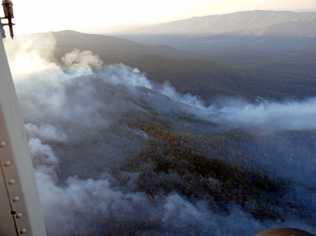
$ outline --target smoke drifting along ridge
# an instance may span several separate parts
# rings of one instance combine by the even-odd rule
[[[45,219],[49,235],[109,235],[117,234],[154,235],[250,235],[274,223],[257,221],[236,206],[231,206],[229,216],[223,216],[212,212],[203,200],[192,202],[176,193],[165,196],[156,196],[155,202],[144,193],[134,191],[135,176],[128,176],[129,182],[123,187],[119,184],[120,180],[113,173],[117,163],[127,158],[141,146],[146,137],[127,128],[125,124],[118,123],[125,119],[131,111],[146,114],[145,108],[139,105],[139,101],[146,100],[153,110],[165,114],[179,113],[189,115],[201,120],[226,126],[230,128],[256,129],[265,131],[314,130],[316,125],[313,121],[316,117],[316,98],[300,102],[271,103],[267,102],[252,104],[231,99],[222,104],[207,104],[196,96],[178,93],[170,84],[159,85],[148,80],[140,71],[121,64],[117,65],[104,66],[100,58],[91,52],[74,50],[63,57],[61,65],[53,60],[55,42],[53,37],[36,36],[15,42],[7,42],[7,49],[21,104],[25,117],[25,126],[29,139],[29,145],[33,156],[41,202],[45,213]],[[100,171],[88,169],[90,161],[100,161],[108,167]],[[60,147],[75,148],[72,156],[65,156]],[[315,161],[309,160],[309,173],[315,173]],[[105,135],[101,143],[93,144],[94,137],[99,137],[101,133]],[[71,173],[87,172],[87,178],[81,178]],[[312,230],[312,228],[301,223],[291,223],[290,226],[299,226]],[[65,170],[65,163],[71,163],[72,169]],[[94,160],[94,155],[102,156],[102,160]],[[83,168],[76,164],[80,162],[88,165]]]

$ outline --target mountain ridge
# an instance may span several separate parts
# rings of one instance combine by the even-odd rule
[[[87,34],[71,31],[53,32],[56,43],[56,49],[53,55],[58,64],[66,54],[76,49],[83,51],[88,50],[100,56],[105,65],[124,64],[140,70],[152,81],[159,83],[170,82],[180,93],[189,93],[197,95],[206,101],[215,97],[239,97],[254,100],[260,97],[270,99],[300,99],[316,95],[313,60],[314,56],[313,50],[308,50],[310,62],[306,66],[306,52],[292,55],[285,53],[277,57],[269,51],[262,55],[262,51],[268,47],[261,48],[259,52],[249,50],[242,55],[237,54],[239,49],[227,48],[227,45],[231,45],[230,41],[226,42],[222,39],[218,40],[224,44],[210,47],[220,49],[225,48],[224,56],[219,52],[209,51],[209,55],[201,55],[197,49],[191,52],[185,51],[191,48],[194,49],[193,44],[186,44],[191,47],[176,49],[173,45],[165,46],[143,44],[110,36]],[[200,41],[193,38],[195,44]],[[205,53],[207,48],[201,48]],[[299,83],[301,89],[296,89]],[[284,61],[284,57],[289,58]],[[300,61],[302,62],[296,65]]]
[[[299,29],[303,34],[300,36],[307,36],[316,37],[316,12],[275,11],[253,10],[255,11],[249,11],[237,12],[219,15],[210,15],[174,21],[167,23],[157,24],[152,26],[142,27],[126,33],[133,34],[186,34],[195,35],[199,34],[218,35],[224,34],[245,35],[295,35],[295,29]],[[282,28],[281,33],[278,31]]]

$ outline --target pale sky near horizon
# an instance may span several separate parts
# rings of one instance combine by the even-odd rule
[[[13,0],[17,25],[16,29],[18,33],[25,33],[51,31],[70,29],[85,32],[103,33],[117,31],[126,28],[158,23],[199,16],[228,13],[232,12],[250,10],[312,10],[316,11],[316,0]]]

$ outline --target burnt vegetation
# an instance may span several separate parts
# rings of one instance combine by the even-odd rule
[[[283,220],[283,212],[297,211],[298,206],[288,202],[284,202],[283,197],[289,184],[286,180],[272,178],[260,171],[255,171],[251,170],[246,167],[225,161],[225,158],[218,156],[204,156],[194,149],[191,140],[196,139],[188,134],[179,134],[170,130],[162,125],[157,124],[147,124],[137,125],[138,128],[145,132],[150,136],[144,149],[138,156],[130,160],[125,168],[126,170],[139,173],[137,184],[138,191],[146,192],[153,199],[158,196],[165,196],[172,193],[178,193],[186,197],[191,200],[205,200],[214,211],[224,214],[229,212],[228,207],[233,204],[239,206],[259,220]],[[223,149],[225,140],[227,135],[229,139],[234,138],[242,138],[241,133],[228,132],[228,134],[217,135],[207,140],[212,147],[216,149]]]

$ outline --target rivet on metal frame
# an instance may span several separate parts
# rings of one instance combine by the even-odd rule
[[[20,197],[18,196],[14,196],[16,197],[13,197],[12,201],[14,202],[18,202],[20,199]]]
[[[6,161],[4,164],[5,167],[8,167],[12,165],[12,162],[10,161]]]
[[[8,182],[9,185],[14,185],[16,183],[15,179],[10,179]]]
[[[16,217],[17,219],[21,219],[23,217],[23,213],[20,212],[16,214]]]
[[[4,141],[0,141],[0,148],[5,148],[7,145],[8,144]]]
[[[21,235],[26,233],[27,231],[27,229],[26,228],[22,228],[19,232]]]

